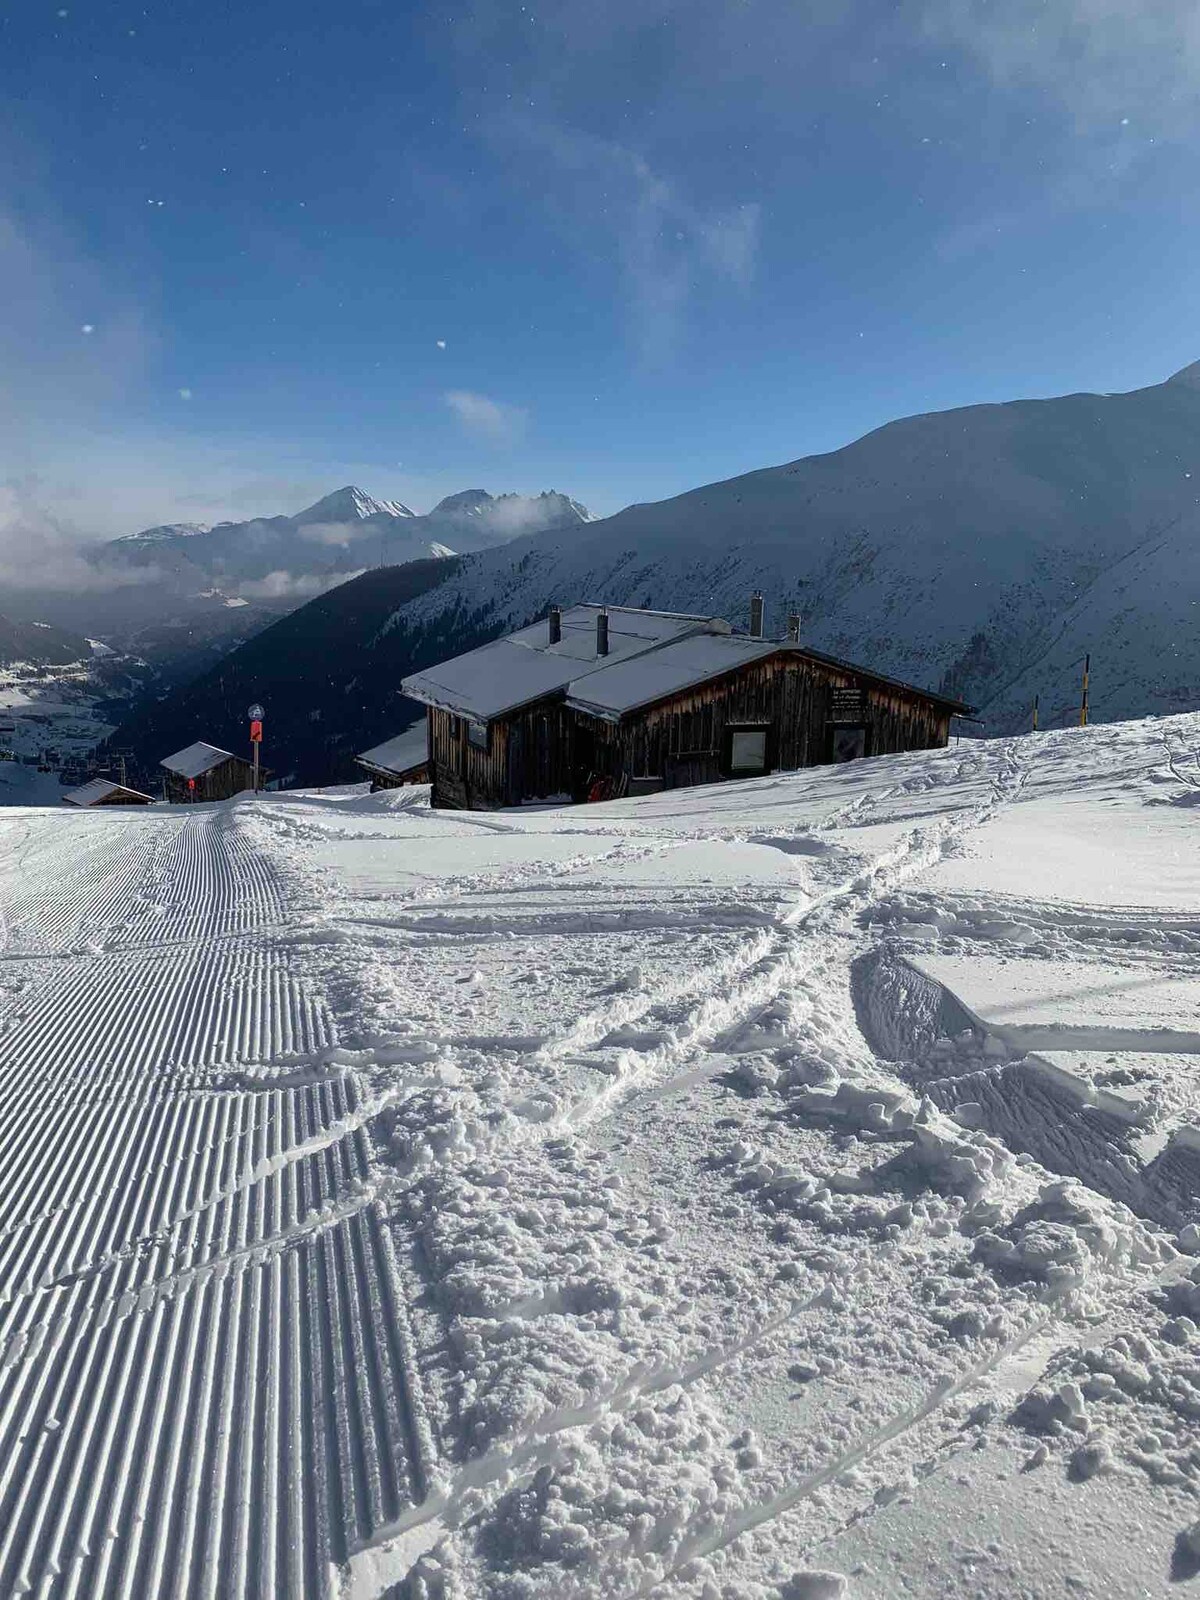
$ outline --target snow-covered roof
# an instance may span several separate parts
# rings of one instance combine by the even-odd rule
[[[111,780],[97,778],[80,787],[69,791],[62,796],[63,802],[80,807],[90,807],[101,803],[117,794],[127,795],[138,801],[152,803],[152,797]]]
[[[730,634],[730,624],[718,618],[581,603],[562,612],[560,642],[551,645],[547,619],[402,680],[402,691],[414,699],[484,721],[565,689],[593,673],[611,670],[616,663],[642,656],[676,640],[697,634]],[[608,654],[596,655],[597,617],[602,608],[609,612]]]
[[[783,652],[793,653],[854,675],[859,681],[886,686],[939,703],[961,714],[971,709],[956,699],[903,682],[793,642],[737,636],[698,635],[669,644],[645,656],[617,664],[568,686],[566,703],[573,708],[611,720],[736,669],[752,661]]]
[[[179,776],[186,778],[196,778],[218,766],[227,760],[235,758],[232,752],[199,741],[161,760],[160,765]]]
[[[700,634],[680,639],[640,657],[620,662],[568,685],[567,705],[603,717],[613,718],[773,654],[781,648],[777,641],[718,634]]]
[[[355,759],[361,764],[397,775],[401,775],[425,764],[428,759],[428,735],[427,720],[423,715],[418,723],[390,739],[359,754]]]

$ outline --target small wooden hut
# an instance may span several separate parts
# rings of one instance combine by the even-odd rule
[[[97,778],[66,793],[62,797],[63,803],[79,808],[116,807],[149,805],[154,803],[153,797],[119,783],[101,778]]]
[[[165,773],[164,785],[167,799],[173,803],[223,800],[253,788],[254,776],[252,763],[224,749],[199,741],[163,759],[160,763]],[[259,788],[264,785],[269,775],[266,769],[259,769]]]
[[[356,756],[355,761],[371,778],[371,792],[427,782],[429,775],[428,740],[428,719],[423,715],[418,723],[392,738]]]
[[[549,619],[403,680],[403,693],[428,705],[430,766],[434,806],[486,809],[535,801],[588,800],[718,781],[947,744],[951,717],[970,710],[960,702],[809,649],[799,643],[797,618],[784,639],[763,638],[761,600],[756,596],[750,635],[736,635],[724,619],[589,605],[551,611]]]

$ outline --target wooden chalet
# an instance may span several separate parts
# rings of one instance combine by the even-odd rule
[[[153,797],[116,782],[101,778],[97,778],[62,795],[63,803],[79,808],[141,806],[155,803]]]
[[[551,612],[548,619],[403,680],[403,693],[427,705],[433,806],[486,809],[532,802],[600,799],[947,745],[951,718],[970,709],[961,703],[806,648],[798,642],[799,618],[792,618],[784,640],[762,637],[762,597],[753,597],[750,635],[736,635],[723,619],[585,604]]]
[[[171,803],[183,803],[221,800],[254,788],[253,763],[221,748],[199,741],[163,759],[160,764],[165,773],[164,785],[166,797]],[[261,789],[269,775],[266,769],[259,769],[259,784]]]
[[[393,738],[356,756],[355,761],[371,778],[371,792],[429,781],[428,738],[427,718],[422,716],[419,722]]]

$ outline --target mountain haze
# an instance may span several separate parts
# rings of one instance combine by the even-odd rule
[[[408,661],[404,636],[386,625],[395,613],[416,596],[449,580],[459,568],[458,558],[440,558],[369,571],[347,581],[274,622],[191,681],[142,706],[124,722],[110,742],[113,748],[131,753],[139,781],[153,788],[158,782],[157,764],[164,754],[200,738],[239,751],[247,739],[247,706],[261,700],[266,712],[265,762],[284,781],[325,784],[354,776],[353,754],[371,744],[377,728],[402,726],[416,717],[417,707],[401,698],[398,686]],[[425,642],[430,661],[452,652],[468,621],[451,612],[444,620],[445,633],[430,629]]]
[[[59,665],[90,661],[92,650],[87,638],[45,623],[15,621],[0,614],[0,665],[23,663],[34,665]]]
[[[421,560],[447,560],[459,552],[492,549],[525,532],[574,529],[592,520],[584,505],[553,490],[529,497],[470,489],[449,496],[424,515],[399,502],[376,499],[352,484],[327,495],[297,513],[210,525],[193,522],[155,525],[82,552],[85,581],[62,584],[54,572],[16,588],[5,599],[6,608],[20,624],[49,623],[103,641],[129,662],[120,687],[139,704],[147,693],[159,696],[199,675],[228,652],[298,606],[363,571]]]
[[[231,596],[266,599],[310,592],[338,577],[370,567],[493,548],[518,535],[576,526],[591,520],[584,506],[553,491],[534,497],[511,495],[493,496],[484,490],[469,490],[446,498],[425,515],[418,514],[398,501],[378,501],[351,484],[328,495],[298,513],[208,525],[190,523],[155,527],[111,541],[96,552],[97,567],[113,575],[141,571],[174,588],[195,590],[216,585]]]

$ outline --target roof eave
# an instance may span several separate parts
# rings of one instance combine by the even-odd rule
[[[402,680],[400,687],[402,693],[408,697],[433,708],[488,724],[512,715],[540,702],[558,700],[564,697],[567,685],[559,686],[529,696],[522,700],[488,712],[483,711],[463,701],[437,696],[410,686],[409,680]]]
[[[799,654],[857,675],[872,682],[900,690],[945,708],[952,715],[973,716],[975,708],[945,696],[872,671],[787,641],[769,641],[775,647],[753,655],[718,672],[698,677],[661,694],[656,694],[619,710],[589,702],[571,693],[569,685],[565,703],[569,708],[617,725],[625,718],[652,708],[702,686],[715,685],[752,665],[769,660],[777,654]]]
[[[425,757],[401,767],[388,767],[359,755],[353,758],[355,763],[367,771],[390,777],[404,777],[429,765],[429,758]]]
[[[778,649],[783,652],[802,655],[865,679],[894,688],[946,707],[952,714],[973,715],[975,708],[953,698],[892,677],[843,659],[795,642],[783,640],[778,642]]]

